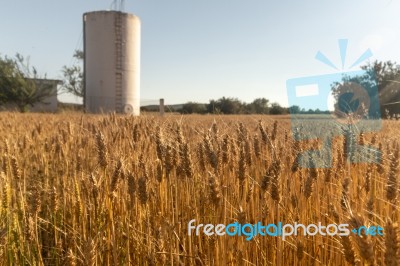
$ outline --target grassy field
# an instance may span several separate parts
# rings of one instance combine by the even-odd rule
[[[186,116],[172,115],[162,118],[150,115],[137,118],[113,115],[103,116],[68,113],[55,115],[0,113],[0,265],[399,265],[399,235],[397,224],[399,219],[398,194],[399,133],[400,123],[395,121],[384,121],[382,130],[377,134],[362,134],[356,141],[382,149],[382,164],[347,164],[343,137],[335,138],[333,142],[333,167],[328,169],[305,169],[297,167],[295,159],[298,151],[321,145],[318,141],[302,143],[292,141],[289,116]],[[292,236],[285,239],[269,236],[257,236],[248,242],[243,236],[188,236],[188,222],[193,219],[198,223],[227,224],[237,221],[241,223],[294,223],[313,224],[347,223],[355,227],[362,225],[381,225],[384,229],[384,236]]]

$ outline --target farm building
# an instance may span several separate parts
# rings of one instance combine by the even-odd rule
[[[50,96],[46,98],[41,102],[37,103],[32,106],[29,107],[29,111],[34,112],[56,112],[58,108],[57,87],[63,82],[59,80],[47,79],[29,79],[35,82],[36,86],[50,86],[54,89],[51,89],[55,92]],[[0,107],[0,110],[5,111],[17,111],[18,107],[13,103],[8,103]]]

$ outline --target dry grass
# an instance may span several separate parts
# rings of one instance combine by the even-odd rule
[[[361,141],[382,148],[384,162],[380,165],[366,164],[346,165],[343,138],[336,138],[333,143],[334,168],[310,170],[300,168],[295,162],[296,152],[319,143],[295,143],[291,137],[288,117],[282,117],[276,122],[274,117],[248,116],[168,116],[164,118],[149,116],[134,118],[113,115],[99,116],[72,114],[50,115],[0,113],[0,265],[347,265],[399,265],[399,206],[399,122],[385,121],[383,130],[377,135],[364,133]],[[193,218],[199,223],[226,224],[236,221],[247,223],[278,223],[342,223],[372,225],[381,225],[390,233],[382,237],[297,236],[284,239],[258,236],[247,242],[244,237],[227,237],[187,236],[187,224]]]

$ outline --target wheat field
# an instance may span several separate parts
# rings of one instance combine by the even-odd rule
[[[384,120],[381,132],[360,134],[357,142],[374,146],[382,151],[381,164],[346,164],[345,139],[339,136],[333,140],[333,167],[325,169],[306,169],[298,166],[295,159],[298,151],[322,145],[317,141],[295,142],[292,137],[289,117],[264,116],[170,115],[163,117],[148,115],[133,117],[114,115],[84,115],[76,113],[54,114],[30,114],[0,113],[0,265],[400,265],[398,222],[399,218],[398,195],[399,134],[400,122]],[[279,237],[257,236],[248,242],[243,236],[224,236],[188,235],[188,222],[195,218],[197,223],[226,224],[237,221],[241,223],[309,223],[364,225],[381,225],[384,229],[384,236],[291,236],[283,240]]]

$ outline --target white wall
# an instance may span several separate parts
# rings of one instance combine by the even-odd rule
[[[113,11],[97,11],[84,14],[85,40],[84,39],[85,63],[85,102],[86,110],[93,113],[119,111],[123,111],[125,105],[129,105],[133,107],[133,115],[140,115],[140,21],[138,17],[130,14]],[[121,17],[121,37],[119,41],[117,40],[116,29],[116,18]],[[121,75],[120,92],[117,91],[117,75]],[[122,60],[122,64],[117,69],[117,62],[118,58]]]

